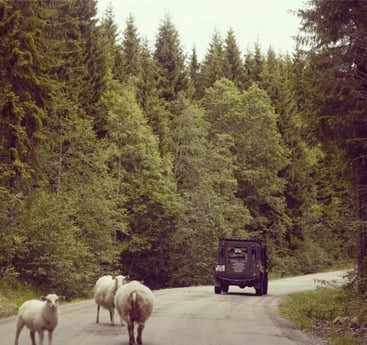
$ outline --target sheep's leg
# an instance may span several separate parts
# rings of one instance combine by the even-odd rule
[[[114,325],[114,308],[113,308],[109,310],[110,314],[110,320],[112,325]]]
[[[54,330],[49,330],[48,335],[48,345],[52,345],[53,331]]]
[[[44,332],[42,329],[38,331],[39,335],[40,343],[40,345],[43,345],[44,336]],[[31,345],[36,345],[36,343],[35,343]]]
[[[97,310],[96,323],[99,323],[99,318],[100,306],[101,305],[97,304]]]
[[[140,323],[138,327],[138,331],[137,340],[138,344],[142,345],[140,344],[142,344],[142,333],[145,325],[143,324],[145,323]]]
[[[135,341],[134,332],[134,323],[130,321],[127,324],[128,328],[129,338],[129,345],[133,345]]]
[[[15,345],[18,345],[19,337],[20,334],[25,324],[24,323],[22,319],[20,318],[19,317],[17,324],[15,340]]]
[[[30,335],[32,343],[32,345],[36,345],[35,336],[35,331],[30,331]]]

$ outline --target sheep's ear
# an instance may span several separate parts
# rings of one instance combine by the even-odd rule
[[[41,296],[40,299],[42,301],[46,301],[47,299],[47,297],[45,296]]]
[[[58,302],[60,300],[65,300],[65,296],[58,296],[58,300],[57,298]]]

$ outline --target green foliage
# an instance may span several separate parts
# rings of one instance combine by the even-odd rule
[[[244,205],[250,210],[252,221],[247,227],[254,235],[262,236],[274,240],[281,238],[285,231],[288,220],[285,214],[285,202],[283,194],[285,181],[279,177],[279,173],[288,163],[287,156],[288,152],[284,146],[276,124],[277,116],[273,111],[268,96],[254,84],[249,90],[242,93],[229,81],[224,79],[215,83],[213,87],[208,90],[203,100],[207,118],[211,125],[209,132],[210,140],[216,140],[219,133],[225,133],[231,137],[232,145],[230,149],[234,159],[235,169],[235,176],[238,184],[236,196],[243,200]]]
[[[206,89],[210,88],[217,80],[224,78],[224,55],[223,42],[221,37],[219,33],[215,31],[212,37],[209,48],[203,62],[202,61],[199,77],[200,81],[198,91],[199,89],[199,96],[203,97]]]
[[[16,191],[24,190],[26,186],[21,181],[26,178],[31,184],[34,172],[38,170],[37,159],[34,153],[35,149],[44,139],[43,126],[45,119],[45,108],[49,103],[50,99],[49,95],[54,86],[54,82],[47,72],[48,66],[54,62],[53,57],[48,55],[44,44],[45,38],[43,34],[48,14],[34,1],[28,1],[24,3],[3,1],[0,5],[0,49],[2,53],[0,59],[1,76],[0,81],[0,87],[2,91],[0,97],[0,111],[1,115],[0,124],[2,162],[11,173],[7,177],[7,186],[12,188]]]
[[[0,317],[5,317],[16,314],[20,305],[25,301],[34,298],[38,298],[41,294],[26,283],[22,283],[19,279],[19,275],[13,268],[9,268],[2,276],[0,283]]]
[[[210,283],[212,278],[212,267],[219,237],[224,234],[241,236],[245,234],[244,228],[250,217],[248,210],[244,207],[240,199],[236,198],[237,182],[234,176],[234,166],[228,143],[230,140],[223,135],[218,137],[218,142],[214,144],[208,140],[208,132],[209,124],[204,120],[204,110],[181,97],[175,105],[174,130],[172,138],[172,152],[175,152],[174,165],[175,177],[185,214],[184,222],[180,226],[180,244],[185,250],[185,254],[178,258],[181,264],[172,276],[173,283],[187,285],[191,284]]]
[[[280,303],[279,308],[281,314],[289,319],[303,329],[310,331],[312,328],[312,321],[317,320],[322,323],[329,322],[329,324],[337,317],[362,317],[365,312],[362,307],[363,303],[358,295],[353,290],[347,289],[328,287],[322,287],[313,291],[294,294],[289,296]],[[352,334],[343,334],[339,325],[337,333],[332,323],[326,330],[322,336],[328,340],[328,343],[335,345],[354,345],[362,344],[363,340],[353,337]]]
[[[301,327],[310,330],[311,328],[311,323],[312,319],[327,320],[333,320],[338,316],[355,316],[361,305],[361,301],[358,296],[357,297],[353,291],[342,289],[324,288],[320,288],[315,291],[293,294],[280,304],[280,311]]]
[[[118,271],[145,281],[153,287],[211,283],[217,240],[220,235],[261,236],[268,244],[272,271],[279,275],[314,272],[337,261],[346,261],[354,249],[354,236],[363,222],[357,222],[353,212],[352,190],[347,161],[365,153],[365,97],[356,97],[365,93],[365,55],[360,43],[360,33],[365,31],[364,6],[361,2],[335,3],[317,1],[314,9],[304,13],[307,24],[304,28],[318,28],[318,45],[308,57],[299,50],[293,57],[276,55],[271,48],[264,57],[258,41],[242,60],[232,28],[224,40],[215,31],[204,60],[198,61],[195,50],[188,64],[179,40],[179,34],[168,15],[161,21],[153,51],[147,41],[141,41],[132,15],[128,16],[122,42],[118,41],[118,29],[110,6],[101,21],[97,24],[95,1],[0,1],[0,157],[0,278],[14,276],[42,290],[54,289],[69,296],[86,295],[99,275]],[[343,37],[352,19],[356,22],[349,47],[330,43]],[[336,14],[356,5],[360,11],[346,11],[342,17]],[[318,22],[313,10],[323,15],[325,22]]]
[[[224,77],[234,82],[234,83],[238,88],[242,89],[244,85],[244,65],[241,59],[241,53],[239,49],[233,29],[229,29],[226,38],[224,42],[225,47],[224,48]]]
[[[73,223],[74,211],[65,199],[40,192],[24,201],[24,205],[19,211],[17,231],[22,240],[15,255],[13,260],[22,279],[30,282],[35,286],[44,291],[51,289],[60,294],[65,294],[71,297],[86,294],[89,289],[88,282],[90,282],[93,275],[91,268],[91,255],[86,246],[79,238],[78,229]]]
[[[179,34],[170,17],[166,14],[160,25],[156,39],[155,46],[154,57],[158,65],[159,76],[158,85],[160,92],[160,97],[168,102],[176,99],[179,93],[183,92],[184,93],[188,91],[188,78],[185,66],[185,59],[179,38]]]

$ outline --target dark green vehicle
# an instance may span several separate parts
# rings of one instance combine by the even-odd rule
[[[215,284],[214,289],[216,294],[223,292],[228,292],[230,285],[235,285],[241,288],[250,287],[255,287],[256,295],[260,296],[268,293],[268,275],[267,264],[268,260],[266,251],[266,247],[261,240],[257,239],[225,238],[220,238],[216,265],[215,270]]]

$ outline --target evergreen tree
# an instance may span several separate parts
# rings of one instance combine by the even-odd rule
[[[312,82],[312,100],[304,111],[312,121],[316,133],[328,152],[332,154],[335,144],[339,149],[339,154],[344,151],[346,156],[344,161],[352,162],[357,203],[357,215],[361,223],[358,234],[359,250],[358,267],[361,280],[360,288],[363,293],[367,290],[366,239],[365,222],[367,218],[366,205],[366,195],[367,176],[365,172],[366,140],[367,136],[365,115],[367,82],[365,77],[367,73],[366,46],[365,41],[367,5],[364,1],[350,1],[334,2],[321,0],[309,2],[311,6],[299,12],[303,25],[303,32],[298,39],[300,43],[308,43],[312,46],[309,55],[311,63],[310,78]]]
[[[198,60],[197,54],[195,48],[193,48],[190,60],[189,68],[190,78],[192,84],[194,89],[194,98],[198,99],[199,97],[199,93],[198,95],[200,84],[199,86],[200,81],[199,78],[200,66],[201,66]]]
[[[148,42],[146,41],[142,43],[141,58],[141,75],[137,82],[137,86],[136,91],[138,103],[143,111],[153,132],[159,139],[159,147],[162,158],[170,160],[169,155],[170,155],[169,142],[170,138],[169,129],[170,128],[169,121],[170,114],[169,113],[166,106],[165,101],[160,98],[160,92],[158,88],[159,71],[156,60],[153,58],[148,46]]]
[[[121,46],[122,63],[121,70],[122,76],[118,79],[121,81],[127,81],[128,77],[136,77],[140,76],[141,72],[141,53],[140,40],[138,35],[134,17],[130,14],[126,22],[126,27],[124,31]]]
[[[248,88],[255,82],[259,84],[261,81],[261,73],[263,69],[264,60],[259,42],[254,43],[254,51],[248,50],[246,54],[244,63],[245,67],[245,88]]]
[[[217,31],[215,31],[212,37],[211,43],[202,63],[200,73],[200,83],[199,94],[200,98],[204,95],[205,89],[210,87],[218,80],[224,77],[224,52],[223,43],[222,39]]]
[[[82,1],[78,9],[81,37],[83,41],[83,46],[82,61],[86,68],[86,72],[84,77],[82,80],[83,85],[79,95],[79,102],[87,115],[96,117],[96,107],[105,86],[105,81],[107,70],[107,58],[104,50],[102,38],[96,22],[96,0],[88,0],[86,1]]]
[[[37,184],[37,176],[39,176],[38,159],[35,153],[35,149],[46,138],[44,133],[45,109],[50,103],[50,97],[56,84],[54,79],[48,73],[49,66],[55,64],[54,56],[49,55],[44,34],[48,14],[43,8],[39,7],[36,1],[18,2],[2,1],[0,5],[0,47],[1,51],[0,62],[1,75],[0,82],[1,89],[0,104],[1,121],[0,126],[1,148],[1,164],[5,173],[1,175],[2,185],[14,191],[27,191],[33,184]]]
[[[101,20],[101,24],[99,25],[99,29],[102,40],[102,45],[104,49],[105,55],[105,59],[107,60],[107,64],[108,70],[112,70],[113,75],[115,79],[121,80],[123,75],[121,69],[123,65],[121,50],[119,49],[118,42],[118,27],[115,21],[112,5],[109,5],[106,10]]]
[[[160,91],[160,96],[165,100],[169,102],[175,100],[180,92],[188,92],[188,77],[185,65],[185,57],[181,45],[178,32],[173,23],[170,17],[167,14],[162,21],[158,30],[155,44],[154,57],[158,64],[159,78],[159,82],[158,86]]]
[[[107,90],[102,100],[101,106],[108,114],[106,125],[107,138],[110,145],[110,164],[111,174],[118,180],[118,203],[127,216],[127,228],[122,230],[121,256],[122,270],[132,277],[145,280],[151,287],[160,287],[169,285],[170,276],[176,267],[176,263],[171,261],[170,257],[165,254],[174,248],[177,222],[179,215],[179,210],[176,195],[176,190],[172,176],[167,174],[166,168],[160,156],[157,137],[153,133],[136,101],[136,96],[133,87],[122,87],[118,82],[111,79]]]
[[[233,29],[229,29],[226,38],[224,42],[224,63],[223,61],[224,69],[224,77],[234,82],[234,83],[238,88],[243,89],[244,81],[244,68],[243,63],[241,59],[241,53],[236,41],[235,33],[234,33]]]

